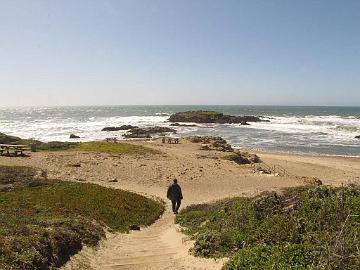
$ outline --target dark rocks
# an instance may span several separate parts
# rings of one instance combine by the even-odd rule
[[[106,127],[101,130],[104,131],[115,131],[126,130],[130,130],[135,128],[139,128],[137,126],[127,125],[123,125],[119,127]]]
[[[154,126],[156,127],[139,128],[135,128],[130,130],[129,133],[124,135],[125,138],[151,138],[151,135],[157,134],[170,133],[176,133],[176,130],[168,127],[162,127]]]
[[[220,137],[204,136],[194,136],[186,138],[186,139],[193,143],[202,143],[200,150],[212,150],[226,152],[230,152],[230,154],[223,157],[224,159],[232,161],[238,164],[247,164],[260,163],[262,162],[259,157],[255,154],[250,153],[238,150],[234,150],[224,139]]]
[[[77,168],[81,167],[81,164],[79,163],[73,163],[75,164],[70,164],[67,166]]]
[[[72,134],[71,134],[69,138],[72,139],[76,139],[81,138],[79,136]]]
[[[140,231],[141,229],[139,225],[130,225],[129,228],[131,230]]]
[[[227,152],[232,152],[234,151],[230,145],[224,139],[220,137],[204,136],[193,136],[187,138],[190,142],[195,143],[201,143],[202,145],[200,149],[203,150],[213,150]]]
[[[360,139],[360,135],[354,137],[357,139]]]
[[[244,151],[236,150],[235,149],[234,153],[250,161],[251,164],[256,163],[260,163],[262,162],[260,158],[256,154],[252,154]]]
[[[177,123],[174,123],[170,124],[170,126],[174,126],[187,127],[195,127],[198,125],[192,124],[183,124]]]
[[[235,151],[230,155],[224,157],[224,159],[232,161],[238,164],[249,164],[260,163],[261,161],[259,157],[255,154],[251,154],[247,152]]]
[[[264,121],[269,122],[269,120],[263,120],[259,117],[255,116],[237,116],[225,115],[221,113],[213,111],[188,111],[186,112],[182,112],[176,113],[170,116],[169,121],[172,122],[183,122],[206,123],[216,123],[223,124],[227,123],[232,124],[241,124],[245,125],[249,123],[246,122],[259,122]]]
[[[225,156],[224,159],[232,161],[238,164],[251,164],[251,161],[245,157],[242,156],[235,153],[228,156]]]

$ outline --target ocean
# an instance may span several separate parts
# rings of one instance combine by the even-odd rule
[[[263,116],[271,122],[250,123],[249,127],[236,124],[202,124],[196,127],[177,127],[179,137],[194,135],[202,135],[221,136],[234,146],[250,149],[283,152],[331,155],[354,156],[360,156],[360,139],[355,139],[355,136],[360,135],[360,107],[324,107],[280,106],[80,106],[78,107],[39,107],[17,108],[0,108],[0,132],[25,138],[31,138],[46,141],[69,141],[69,135],[73,133],[81,137],[80,141],[98,140],[116,136],[120,138],[124,132],[102,132],[101,129],[107,126],[116,126],[127,124],[143,127],[156,125],[161,126],[169,126],[168,116],[176,112],[194,110],[213,110],[232,115],[248,115]]]

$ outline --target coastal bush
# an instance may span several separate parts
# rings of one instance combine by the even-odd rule
[[[74,149],[79,146],[79,143],[73,142],[68,142],[50,141],[52,142],[42,143],[44,142],[35,143],[36,145],[36,149],[39,151],[66,151],[64,150]]]
[[[20,138],[15,136],[7,135],[3,133],[0,133],[0,144],[11,144],[20,140]]]
[[[96,142],[84,142],[80,143],[76,142],[60,142],[55,141],[46,143],[41,142],[35,143],[38,151],[65,151],[69,150],[78,151],[99,152],[102,153],[123,154],[155,154],[160,152],[157,150],[142,146],[126,143],[118,143]]]
[[[93,142],[85,142],[81,143],[77,142],[59,142],[61,141],[42,142],[37,140],[29,139],[22,139],[18,137],[6,135],[7,134],[0,133],[0,144],[11,144],[30,145],[34,144],[37,151],[65,151],[70,150],[95,152],[117,154],[156,154],[160,153],[159,151],[151,148],[133,144],[127,143],[111,143],[95,141]]]
[[[163,204],[130,192],[102,187],[94,184],[80,183],[43,179],[40,185],[29,185],[32,181],[36,181],[37,170],[25,167],[14,167],[0,166],[0,187],[5,185],[13,188],[0,191],[0,269],[6,270],[15,269],[52,269],[60,266],[66,262],[70,256],[78,252],[84,245],[95,246],[101,238],[105,237],[104,229],[121,232],[127,232],[131,227],[151,224],[160,216],[164,209]]]
[[[157,154],[161,152],[151,148],[138,145],[136,145],[128,143],[116,143],[96,142],[83,142],[85,143],[81,143],[76,147],[72,150],[83,151],[98,152],[116,154]]]
[[[325,186],[289,188],[280,193],[271,192],[262,194],[253,198],[234,198],[209,204],[195,205],[184,209],[176,218],[176,222],[183,226],[185,232],[193,237],[196,241],[192,250],[195,255],[205,257],[230,257],[230,261],[224,268],[229,269],[360,269],[360,237],[360,188],[354,184],[344,187],[334,188]]]

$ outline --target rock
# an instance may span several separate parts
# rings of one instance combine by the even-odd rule
[[[224,159],[232,161],[238,164],[251,164],[252,162],[247,158],[238,154],[235,153],[228,156],[225,156]]]
[[[202,146],[201,144],[200,150],[212,150],[210,146],[207,144],[203,144]]]
[[[101,130],[104,131],[115,131],[126,130],[130,130],[135,128],[139,128],[137,126],[127,125],[123,125],[119,127],[106,127]]]
[[[81,138],[79,136],[72,134],[71,134],[69,138],[72,139],[76,139]]]
[[[354,137],[357,139],[360,139],[360,135]]]
[[[131,230],[135,230],[140,231],[141,229],[139,225],[130,225],[129,228]]]
[[[240,125],[251,125],[245,121],[244,121],[240,123],[242,124]]]
[[[118,182],[117,178],[115,178],[111,180],[108,181],[113,183],[115,182]]]
[[[48,175],[46,170],[37,170],[36,173],[33,178],[34,179],[38,181],[46,181],[48,179]]]
[[[224,139],[220,137],[206,136],[193,136],[186,138],[186,139],[193,143],[201,143],[202,145],[200,149],[203,150],[214,150],[226,152],[232,152],[234,151],[231,146]]]
[[[296,176],[297,180],[299,180],[302,184],[306,185],[310,185],[321,186],[323,184],[321,180],[320,179],[316,177],[300,176]]]
[[[76,163],[74,164],[70,164],[67,166],[76,168],[81,167],[81,164],[80,163]]]
[[[174,126],[187,127],[195,127],[198,125],[192,124],[183,124],[177,123],[174,123],[170,124],[170,126]]]
[[[16,143],[16,142],[21,140],[21,138],[14,136],[7,135],[3,133],[0,133],[0,144],[12,144]]]
[[[135,128],[130,130],[129,133],[125,134],[124,137],[127,138],[151,138],[151,135],[157,134],[168,133],[176,133],[176,130],[168,127],[164,127],[154,126],[155,127],[139,128]]]
[[[238,155],[243,157],[247,159],[252,163],[260,163],[262,162],[260,158],[256,154],[252,154],[247,152],[245,152],[238,150],[233,151]]]
[[[179,112],[174,114],[170,116],[169,121],[172,122],[183,122],[206,123],[216,123],[223,124],[228,123],[232,124],[232,123],[236,124],[236,123],[245,125],[249,122],[269,122],[269,120],[263,120],[259,117],[255,116],[237,116],[225,115],[221,113],[213,111],[188,111],[184,112]]]

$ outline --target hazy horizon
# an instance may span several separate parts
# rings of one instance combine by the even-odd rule
[[[148,107],[206,107],[237,107],[235,106],[242,107],[298,107],[300,108],[305,107],[309,107],[319,108],[324,107],[324,108],[328,107],[339,108],[359,108],[360,106],[352,105],[288,105],[270,104],[266,105],[262,104],[81,104],[77,105],[18,105],[20,106],[12,105],[0,105],[0,108],[6,109],[7,108],[41,108],[50,107],[48,108],[57,107],[61,108],[66,107]]]
[[[223,106],[227,106],[231,107],[232,106],[265,107],[338,107],[359,108],[360,105],[305,105],[289,104],[291,105],[283,104],[69,104],[51,104],[49,105],[39,104],[37,105],[0,105],[0,108],[25,108],[30,107],[28,108],[35,107],[105,107],[130,106],[128,107],[135,106],[152,106],[156,107],[167,106],[177,106],[182,107],[180,106],[187,107],[185,106],[192,107],[190,106],[197,107],[201,106],[206,107]]]
[[[276,1],[204,1],[169,1],[161,0],[153,1],[129,0],[113,1],[34,1],[17,0],[0,2],[0,107],[37,106],[89,106],[160,105],[164,104],[181,105],[232,105],[241,104],[247,106],[360,106],[360,1]]]

